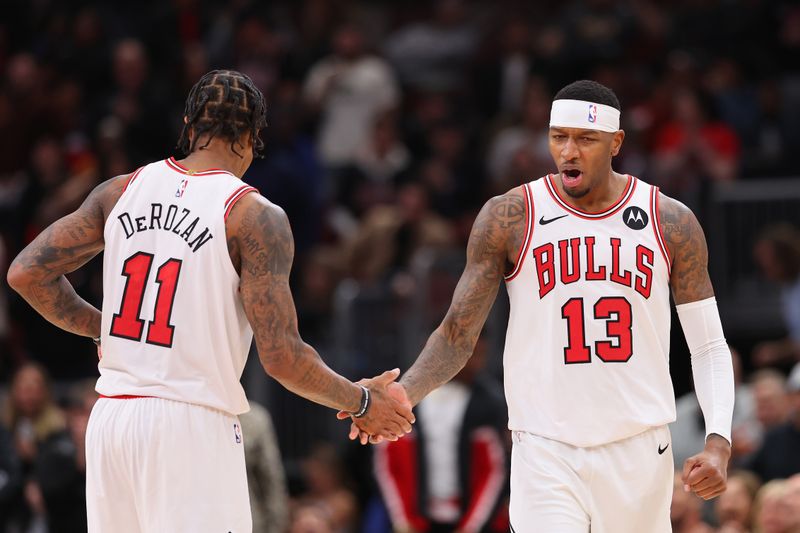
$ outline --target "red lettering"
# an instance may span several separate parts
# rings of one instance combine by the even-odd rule
[[[606,267],[601,264],[596,271],[594,268],[594,254],[595,238],[591,236],[588,236],[583,239],[587,249],[586,256],[587,254],[586,280],[606,280]]]
[[[562,283],[569,284],[580,280],[580,238],[571,238],[573,239],[559,241],[560,263],[560,271]],[[571,254],[571,261],[567,258]]]
[[[634,286],[635,290],[641,294],[645,298],[649,298],[651,293],[654,261],[654,252],[643,245],[638,245],[636,250],[637,256],[637,268],[643,276],[636,276]]]
[[[554,245],[551,243],[546,243],[534,249],[533,252],[539,284],[539,297],[542,298],[555,287]]]
[[[612,248],[612,268],[610,278],[611,281],[630,287],[631,287],[631,272],[627,270],[623,270],[620,274],[620,255],[621,239],[617,238],[611,238],[610,241]]]

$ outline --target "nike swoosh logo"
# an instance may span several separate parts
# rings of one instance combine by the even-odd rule
[[[658,450],[658,454],[660,455],[664,453],[667,449],[669,445],[670,444],[668,444],[663,447],[662,449],[660,445],[659,444]]]
[[[542,216],[539,221],[540,225],[545,225],[565,217],[569,215],[564,214],[560,216],[545,220]]]

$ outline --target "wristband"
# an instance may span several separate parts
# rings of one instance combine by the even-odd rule
[[[361,405],[358,411],[353,413],[350,413],[353,418],[360,418],[364,416],[368,410],[370,403],[370,394],[369,389],[361,385],[358,385],[361,387],[362,391]]]

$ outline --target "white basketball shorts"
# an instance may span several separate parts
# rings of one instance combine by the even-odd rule
[[[89,533],[149,533],[153,532],[190,533],[251,533],[252,527],[241,430],[237,417],[206,407],[164,399],[163,398],[99,398],[92,411],[86,434],[87,475],[86,492]]]
[[[524,432],[514,431],[511,470],[510,522],[514,533],[667,533],[671,531],[670,516],[674,472],[670,434],[667,426],[660,426],[623,440],[596,447],[581,448]]]

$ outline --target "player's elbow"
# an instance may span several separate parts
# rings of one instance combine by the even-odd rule
[[[6,276],[8,285],[14,290],[19,293],[24,291],[25,287],[29,286],[32,280],[29,270],[26,269],[17,258],[11,264]]]

